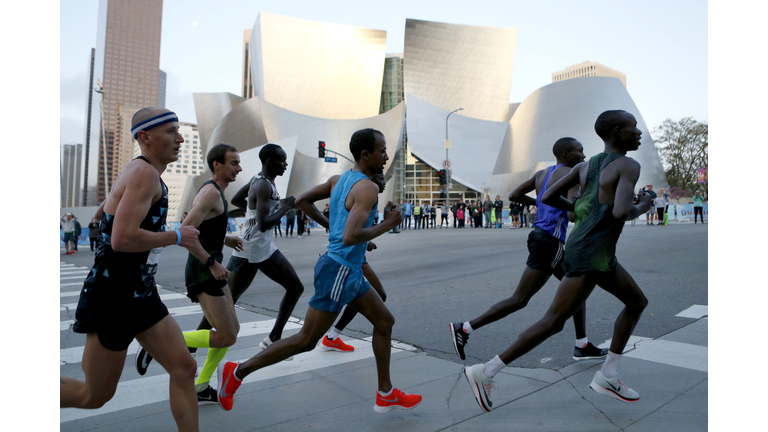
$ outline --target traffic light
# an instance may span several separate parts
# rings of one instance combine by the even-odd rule
[[[319,141],[318,148],[318,157],[321,158],[325,158],[326,154],[326,143],[323,141]]]
[[[438,171],[439,177],[439,184],[442,185],[447,184],[447,171],[444,169]]]

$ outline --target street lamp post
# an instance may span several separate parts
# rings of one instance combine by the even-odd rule
[[[97,85],[100,88],[93,90],[101,95],[101,101],[100,105],[101,111],[101,120],[102,138],[104,154],[104,164],[105,186],[105,200],[109,193],[109,180],[108,176],[107,153],[107,148],[105,124],[104,113],[103,107],[104,95],[103,86],[100,80],[97,80]]]
[[[450,188],[452,181],[452,168],[446,168],[446,174],[447,172],[446,179],[446,207],[449,202],[449,194]],[[450,115],[458,111],[463,110],[463,108],[459,108],[449,113],[446,117],[446,133],[445,144],[444,144],[446,152],[446,161],[450,160],[449,159],[448,152],[449,147],[448,140],[448,120]]]

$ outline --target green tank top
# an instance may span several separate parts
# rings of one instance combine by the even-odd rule
[[[610,163],[619,158],[625,156],[617,153],[607,154],[601,153],[590,158],[586,182],[581,195],[574,203],[575,225],[566,242],[564,262],[567,272],[571,276],[597,271],[604,272],[615,272],[617,261],[615,255],[616,245],[624,225],[624,221],[617,221],[612,214],[614,204],[603,204],[599,202],[599,186],[600,176],[604,168]]]

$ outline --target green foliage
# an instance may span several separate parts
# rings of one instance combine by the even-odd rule
[[[668,118],[658,127],[654,131],[655,138],[654,143],[659,152],[669,186],[683,189],[691,194],[698,189],[707,194],[707,184],[698,184],[697,168],[702,167],[708,167],[708,123],[700,122],[688,116],[676,122]]]

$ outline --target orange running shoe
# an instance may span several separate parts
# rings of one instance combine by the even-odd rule
[[[350,352],[354,351],[354,347],[343,342],[340,337],[332,340],[326,335],[322,341],[322,349],[327,350],[332,350],[344,352]]]
[[[222,409],[229,411],[233,406],[233,395],[243,382],[233,374],[239,364],[235,362],[228,362],[219,364],[217,371],[219,389],[218,392],[218,402]]]
[[[385,413],[390,411],[393,409],[412,409],[419,405],[422,400],[422,396],[418,395],[407,395],[395,388],[393,388],[391,394],[385,397],[377,392],[376,402],[374,408],[375,411],[379,413]]]

